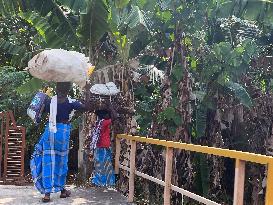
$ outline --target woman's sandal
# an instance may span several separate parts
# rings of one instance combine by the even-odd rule
[[[65,189],[61,191],[60,199],[61,198],[65,198],[70,197],[71,193],[71,191]]]
[[[46,203],[50,202],[50,194],[44,194],[46,195],[42,198],[42,202]]]

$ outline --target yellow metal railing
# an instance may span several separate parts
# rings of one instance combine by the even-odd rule
[[[130,172],[129,179],[129,190],[128,201],[133,203],[134,193],[134,181],[135,175],[137,175],[164,186],[164,205],[168,205],[171,204],[170,199],[170,194],[171,190],[178,192],[182,194],[198,201],[204,204],[211,205],[219,205],[219,204],[203,197],[202,197],[171,184],[173,153],[173,149],[178,149],[200,153],[207,154],[229,158],[236,159],[236,164],[235,171],[234,190],[233,205],[243,205],[244,190],[245,170],[245,162],[249,162],[267,165],[267,183],[266,192],[265,205],[273,205],[273,157],[257,154],[226,149],[197,145],[176,142],[143,137],[127,135],[125,134],[118,134],[116,140],[115,172],[118,174],[120,168],[126,170]],[[167,147],[166,148],[165,182],[153,177],[137,171],[135,167],[136,143],[138,142],[145,143]],[[119,161],[121,148],[120,141],[121,139],[125,139],[130,141],[131,146],[130,155],[130,168],[120,165]]]

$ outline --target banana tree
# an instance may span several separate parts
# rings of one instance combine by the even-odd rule
[[[265,25],[272,25],[273,13],[272,15],[273,9],[273,2],[270,0],[254,0],[256,1],[248,0],[234,0],[232,1],[223,1],[220,3],[217,11],[221,14],[226,16],[233,15],[240,17],[244,19],[251,20],[259,21]]]
[[[37,52],[47,48],[60,48],[79,51],[92,52],[91,45],[96,44],[108,28],[107,24],[108,14],[106,6],[106,2],[102,1],[94,0],[87,1],[83,0],[75,1],[61,1],[62,5],[58,1],[51,0],[35,1],[31,0],[23,1],[19,0],[13,1],[8,1],[2,0],[0,3],[0,15],[3,20],[10,18],[17,19],[17,22],[23,22],[19,25],[30,27],[24,32],[28,33],[29,28],[37,32],[32,32],[32,42],[35,42],[37,46],[32,47],[29,45],[20,45],[10,39],[2,39],[0,35],[0,43],[1,49],[13,56],[13,58],[20,59],[19,67],[25,67],[28,60]],[[90,41],[89,49],[83,50],[83,49],[91,36],[92,36],[92,41]],[[88,28],[88,34],[85,30],[83,33],[81,28]],[[18,30],[22,31],[26,29],[18,27]],[[18,32],[19,36],[23,32]],[[24,47],[32,48],[29,50]],[[18,66],[18,63],[13,65]]]

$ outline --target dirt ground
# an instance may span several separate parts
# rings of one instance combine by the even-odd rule
[[[111,189],[93,188],[81,188],[73,186],[66,187],[72,192],[71,197],[64,199],[59,198],[60,193],[52,194],[51,198],[51,202],[45,204],[54,205],[69,205],[67,204],[76,205],[86,204],[97,205],[126,205],[131,204],[126,202],[126,198],[119,193],[115,190]],[[29,205],[44,204],[41,200],[42,196],[33,186],[22,186],[4,185],[0,185],[0,205],[4,204],[7,205]]]

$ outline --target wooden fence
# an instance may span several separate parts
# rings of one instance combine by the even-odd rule
[[[220,204],[178,187],[171,184],[172,173],[173,151],[174,149],[178,149],[205,154],[213,155],[222,157],[231,158],[236,160],[235,172],[234,189],[233,205],[243,205],[244,197],[245,166],[246,162],[258,163],[259,164],[266,165],[268,169],[265,205],[273,205],[273,157],[257,154],[225,149],[223,149],[205,146],[189,144],[143,137],[122,134],[118,134],[116,138],[115,174],[119,174],[119,168],[129,171],[129,189],[128,202],[133,202],[135,186],[135,175],[139,176],[164,186],[164,205],[171,205],[171,192],[172,190],[197,201],[207,205],[220,205]],[[136,152],[136,142],[146,143],[166,147],[165,182],[156,178],[140,172],[136,170],[135,164]],[[122,166],[119,161],[121,148],[120,140],[123,139],[129,140],[131,145],[130,156],[130,167]]]
[[[16,125],[16,122],[12,111],[8,111],[6,112],[0,112],[0,179],[0,183],[13,183],[17,181],[23,180],[24,174],[24,165],[25,143],[25,139],[26,131],[25,127],[19,126]]]

